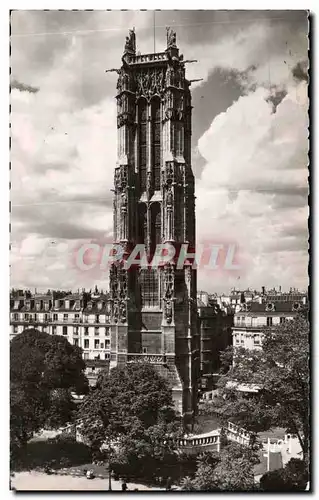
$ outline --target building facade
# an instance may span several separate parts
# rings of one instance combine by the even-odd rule
[[[154,254],[156,244],[169,243],[178,249],[185,243],[195,252],[195,211],[194,178],[191,166],[191,102],[190,83],[185,77],[185,63],[176,45],[176,34],[168,28],[167,33],[167,48],[164,52],[136,55],[135,31],[131,31],[127,37],[121,67],[118,71],[117,96],[118,159],[114,177],[114,242],[123,246],[124,254],[128,256],[137,243],[144,245],[148,263]],[[170,381],[176,408],[187,419],[192,416],[197,407],[197,399],[199,372],[199,342],[197,328],[196,289],[196,272],[190,264],[178,270],[174,262],[154,268],[137,266],[126,270],[123,264],[112,265],[110,275],[111,317],[111,367],[141,360],[152,362],[158,371]]]
[[[17,290],[10,293],[10,339],[29,328],[34,328],[45,333],[64,336],[71,344],[81,347],[83,351],[83,358],[86,362],[86,374],[90,382],[94,383],[100,369],[108,367],[110,356],[110,332],[109,315],[110,307],[108,295],[99,292],[91,293],[83,291],[75,294],[66,294],[62,292],[50,291],[45,294],[40,294]]]
[[[232,330],[233,344],[234,347],[242,347],[246,349],[262,349],[263,332],[263,328],[275,326],[295,318],[302,308],[306,303],[306,296],[301,296],[299,300],[289,300],[291,298],[288,295],[288,300],[282,300],[274,301],[260,299],[260,302],[251,302],[246,304],[242,304],[241,310],[234,315],[234,326]]]
[[[200,336],[200,360],[201,382],[201,391],[211,390],[218,379],[218,373],[221,366],[220,359],[220,353],[225,350],[228,346],[232,345],[232,331],[234,314],[230,306],[222,309],[215,299],[206,292],[198,292],[197,299],[198,316]]]

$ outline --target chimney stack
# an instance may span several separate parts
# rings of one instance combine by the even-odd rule
[[[265,286],[262,286],[262,294],[265,295]]]

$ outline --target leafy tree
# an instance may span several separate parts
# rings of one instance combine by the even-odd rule
[[[207,491],[212,491],[216,490],[216,484],[213,478],[214,469],[217,465],[219,461],[218,455],[213,453],[208,453],[201,455],[198,459],[198,465],[193,482],[192,481],[194,490]]]
[[[303,460],[292,458],[284,468],[283,468],[265,473],[261,478],[260,483],[261,489],[265,491],[304,491],[308,481],[308,473],[306,465]]]
[[[181,433],[181,423],[174,411],[171,390],[165,380],[159,376],[150,364],[129,364],[124,368],[113,368],[109,374],[105,372],[100,374],[96,387],[85,399],[79,410],[79,417],[83,423],[83,434],[90,442],[93,449],[97,452],[103,444],[108,456],[108,460],[112,460],[113,466],[122,476],[134,475],[147,476],[154,475],[164,463],[169,463],[172,458],[176,461],[175,453],[176,439]]]
[[[212,480],[218,490],[225,491],[247,491],[255,489],[254,480],[254,467],[259,461],[257,454],[257,449],[253,447],[247,447],[239,445],[235,443],[232,443],[221,450],[218,464],[216,466],[213,471]]]
[[[268,430],[272,427],[277,426],[285,427],[288,432],[297,435],[302,449],[305,462],[308,463],[309,449],[309,324],[305,315],[301,315],[294,320],[286,322],[273,328],[265,329],[262,350],[247,350],[243,348],[229,348],[222,356],[224,367],[229,366],[227,373],[221,376],[219,383],[219,398],[214,399],[214,407],[206,406],[206,412],[217,412],[222,421],[231,421],[254,433]],[[259,389],[256,393],[238,391],[239,385],[252,386]]]
[[[253,447],[251,448],[241,446],[235,443],[231,443],[221,449],[220,453],[208,453],[204,454],[199,457],[197,470],[194,479],[188,478],[182,483],[182,489],[190,491],[247,491],[255,489],[254,480],[254,465],[259,462],[257,454],[257,449]]]
[[[52,336],[33,329],[29,329],[18,335],[13,339],[10,345],[10,420],[11,442],[12,452],[22,447],[31,438],[34,433],[46,425],[57,427],[69,421],[75,408],[69,391],[74,390],[82,393],[88,391],[88,385],[84,372],[85,365],[79,348],[71,345],[65,338],[58,336]]]

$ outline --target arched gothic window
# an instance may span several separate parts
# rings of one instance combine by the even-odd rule
[[[151,241],[153,249],[154,251],[156,245],[161,243],[161,207],[160,203],[157,203],[157,202],[152,204],[151,209]]]
[[[146,244],[147,234],[147,211],[146,206],[144,203],[140,203],[138,209],[138,239],[139,243],[143,243]]]
[[[138,116],[139,138],[139,163],[140,183],[140,187],[141,191],[145,191],[146,187],[146,180],[147,158],[147,104],[145,100],[141,99],[138,104]]]
[[[142,307],[153,307],[159,305],[159,287],[158,270],[156,269],[148,268],[146,269],[141,269],[140,276],[141,298],[142,303]]]
[[[161,161],[161,143],[160,139],[161,135],[161,103],[159,98],[157,97],[152,99],[151,111],[152,115],[152,164],[154,184],[154,190],[160,190],[160,183]]]

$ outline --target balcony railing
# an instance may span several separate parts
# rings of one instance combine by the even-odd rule
[[[164,52],[160,53],[153,54],[155,53],[153,53],[130,56],[129,61],[130,64],[134,64],[147,63],[157,61],[162,61],[167,60],[167,54]]]
[[[127,362],[130,363],[142,363],[146,362],[147,363],[160,364],[164,364],[166,361],[166,356],[161,354],[151,354],[136,353],[132,354],[128,354],[127,357]]]
[[[234,324],[233,329],[246,330],[258,330],[260,331],[267,327],[266,325],[246,325],[241,323],[239,324]]]

